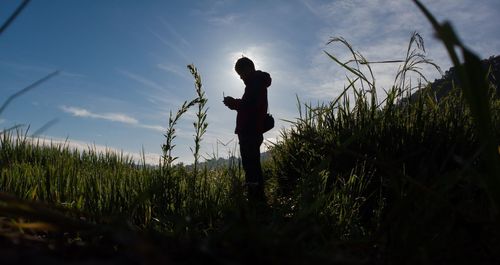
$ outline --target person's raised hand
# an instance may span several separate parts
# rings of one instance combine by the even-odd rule
[[[236,105],[236,101],[233,97],[227,96],[228,97],[224,97],[223,103],[229,108],[233,110],[234,108],[235,110]]]

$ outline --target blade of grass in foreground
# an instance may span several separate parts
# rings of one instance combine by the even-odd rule
[[[75,218],[71,218],[60,212],[50,209],[43,203],[31,201],[23,200],[6,193],[0,192],[0,212],[10,215],[19,216],[52,224],[60,228],[75,228],[86,229],[92,227],[92,224],[83,221]]]
[[[441,24],[435,18],[419,0],[413,0],[430,22],[444,44],[454,65],[458,71],[458,75],[465,98],[476,124],[480,142],[482,147],[482,161],[484,166],[487,171],[482,180],[495,209],[495,215],[498,217],[500,204],[500,158],[497,143],[493,133],[493,127],[491,119],[491,112],[490,103],[488,99],[488,84],[486,80],[486,73],[478,56],[476,55],[462,44],[451,26],[447,21]],[[462,65],[456,52],[455,47],[458,47],[461,51],[465,62]]]
[[[30,1],[31,0],[24,0],[18,7],[4,23],[0,28],[0,35],[4,32],[17,17],[27,5]]]
[[[40,79],[28,86],[13,94],[4,102],[0,108],[0,116],[2,113],[5,109],[13,100],[27,92],[34,88],[53,77],[59,73],[59,71],[55,71]]]

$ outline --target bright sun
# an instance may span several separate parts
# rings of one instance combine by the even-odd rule
[[[263,45],[259,46],[255,45],[236,49],[229,49],[230,52],[226,53],[222,68],[225,77],[224,80],[226,80],[224,88],[222,88],[226,96],[240,97],[244,91],[242,89],[244,86],[238,74],[234,71],[234,66],[237,60],[243,56],[250,58],[254,63],[257,70],[262,70],[268,72],[273,70],[270,69],[271,65],[268,63],[270,60],[267,56],[270,52],[269,48]]]

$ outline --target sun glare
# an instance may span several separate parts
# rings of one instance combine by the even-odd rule
[[[223,79],[225,83],[224,87],[222,88],[226,96],[240,97],[243,92],[242,88],[243,84],[238,74],[234,71],[234,66],[237,60],[243,56],[251,59],[254,63],[257,70],[270,71],[267,67],[268,65],[265,58],[267,48],[263,47],[255,46],[251,46],[243,49],[227,49],[231,52],[226,52],[225,59],[221,67],[224,77]]]

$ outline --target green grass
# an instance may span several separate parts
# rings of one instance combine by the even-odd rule
[[[449,24],[440,24],[416,1],[429,19],[448,49],[461,81],[448,95],[438,101],[421,71],[424,66],[441,71],[425,54],[423,39],[416,32],[411,35],[405,60],[394,62],[370,62],[343,38],[331,38],[330,45],[340,44],[351,52],[353,59],[343,63],[329,51],[325,54],[349,74],[344,92],[330,102],[315,105],[298,102],[299,118],[292,121],[289,129],[281,131],[280,141],[271,147],[272,159],[264,162],[268,203],[264,208],[247,203],[243,185],[243,174],[237,162],[213,168],[204,167],[199,160],[199,149],[208,126],[206,102],[200,75],[194,66],[188,66],[195,80],[196,98],[185,102],[175,114],[170,114],[160,167],[150,167],[119,154],[71,150],[68,146],[35,144],[20,131],[9,130],[2,132],[0,144],[0,190],[16,197],[0,193],[1,216],[44,222],[40,227],[73,232],[90,242],[105,235],[138,231],[155,235],[143,242],[158,242],[158,249],[196,264],[200,257],[216,264],[239,263],[340,264],[438,264],[472,262],[481,263],[498,261],[500,228],[498,230],[499,184],[500,102],[487,82],[478,58],[458,40]],[[175,126],[189,108],[197,108],[193,153],[195,164],[190,168],[175,164]],[[401,63],[393,84],[381,101],[371,67],[375,63]],[[113,246],[131,246],[138,242],[137,236],[125,243],[123,237],[112,236]],[[459,48],[465,61],[459,61],[454,48]]]

